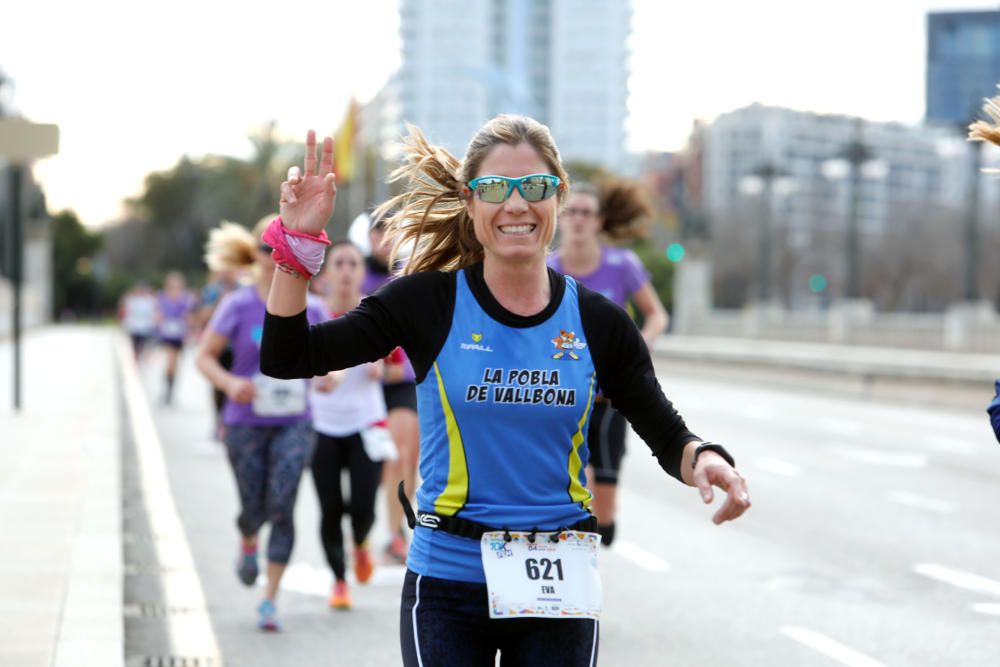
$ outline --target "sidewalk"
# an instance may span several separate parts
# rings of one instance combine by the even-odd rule
[[[0,664],[6,667],[121,666],[123,662],[121,503],[121,465],[122,419],[114,343],[117,333],[111,328],[91,326],[50,326],[32,330],[22,340],[22,408],[18,414],[13,411],[13,347],[9,338],[0,342],[0,583]]]

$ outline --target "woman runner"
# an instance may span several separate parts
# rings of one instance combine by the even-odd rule
[[[301,475],[311,452],[312,438],[305,380],[279,381],[260,373],[260,348],[266,300],[275,270],[269,247],[260,241],[260,223],[253,234],[236,224],[226,223],[210,234],[205,258],[211,270],[254,268],[254,284],[240,287],[223,298],[208,324],[197,353],[197,366],[213,385],[228,395],[223,411],[226,449],[236,480],[240,503],[237,525],[240,535],[237,575],[242,583],[251,587],[258,577],[257,535],[265,522],[270,523],[267,551],[267,579],[264,596],[257,609],[259,630],[280,631],[275,602],[281,578],[291,555],[295,537],[294,508]],[[328,319],[320,301],[310,298],[303,315],[314,325]],[[232,350],[232,368],[225,369],[218,360],[228,345]]]
[[[598,188],[592,185],[575,183],[559,216],[560,242],[557,252],[549,256],[548,265],[557,271],[573,277],[578,283],[605,296],[623,309],[631,299],[643,315],[642,336],[648,348],[666,328],[668,321],[666,312],[650,281],[649,274],[634,252],[602,243],[601,235],[617,240],[636,238],[642,233],[638,225],[651,211],[637,185],[620,180]],[[627,420],[600,394],[596,399],[588,430],[593,500],[593,510],[598,519],[598,529],[604,546],[610,546],[614,539],[618,479],[625,448]]]
[[[306,377],[382,358],[398,344],[404,348],[416,371],[421,441],[419,504],[401,603],[401,644],[404,665],[493,665],[499,650],[502,664],[591,666],[596,660],[601,592],[596,567],[597,536],[584,472],[588,454],[584,436],[598,386],[630,422],[668,474],[699,489],[704,502],[711,502],[713,484],[727,491],[727,499],[712,519],[717,523],[738,518],[750,505],[747,487],[724,448],[695,437],[660,389],[639,331],[624,312],[608,300],[547,268],[544,263],[568,180],[547,127],[523,116],[498,116],[476,132],[461,163],[413,127],[397,177],[409,177],[409,190],[384,205],[399,210],[385,225],[394,246],[415,245],[402,275],[343,317],[311,328],[305,315],[308,279],[318,271],[314,259],[335,199],[331,139],[323,139],[322,158],[317,166],[315,133],[307,134],[304,172],[294,167],[282,187],[281,215],[266,232],[279,265],[269,297],[261,361],[263,371],[275,377]]]

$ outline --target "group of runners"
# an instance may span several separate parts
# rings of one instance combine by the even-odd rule
[[[395,178],[404,190],[374,211],[369,258],[347,240],[329,241],[324,230],[336,197],[330,138],[318,149],[314,132],[307,135],[304,166],[292,168],[281,187],[280,214],[260,221],[253,230],[225,223],[208,240],[206,262],[218,274],[246,271],[253,279],[220,299],[201,336],[196,366],[224,396],[223,436],[240,497],[238,579],[250,586],[259,578],[258,532],[270,523],[265,555],[267,580],[257,612],[261,630],[279,630],[276,597],[294,542],[293,509],[303,469],[310,464],[321,508],[320,538],[335,579],[328,603],[335,608],[349,608],[348,555],[358,583],[369,580],[375,561],[369,545],[378,487],[384,485],[391,538],[383,557],[407,565],[400,610],[400,640],[404,665],[492,665],[499,651],[505,664],[595,665],[602,596],[596,566],[598,544],[611,545],[615,537],[615,500],[629,422],[667,474],[698,489],[704,502],[712,502],[714,485],[727,493],[714,522],[737,519],[750,505],[747,487],[725,447],[696,437],[664,395],[655,377],[648,347],[667,327],[668,317],[638,256],[606,241],[633,237],[649,211],[635,184],[612,182],[571,185],[548,128],[527,117],[503,115],[481,127],[461,161],[411,128]],[[641,332],[623,308],[629,301],[643,315]],[[352,550],[345,545],[342,516],[350,518]],[[349,501],[340,485],[344,469],[351,480]],[[559,226],[560,246],[549,249]]]

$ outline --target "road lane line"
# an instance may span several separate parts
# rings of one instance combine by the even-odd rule
[[[916,508],[944,514],[953,514],[958,512],[958,504],[947,501],[905,491],[893,491],[888,496],[890,501],[903,505]]]
[[[735,410],[742,417],[761,421],[770,422],[777,421],[781,416],[772,409],[758,406],[741,406]]]
[[[827,430],[840,435],[851,436],[859,435],[863,432],[860,425],[856,423],[841,420],[827,419],[822,422],[823,427]]]
[[[785,626],[780,629],[782,634],[803,644],[824,655],[850,667],[887,667],[884,663],[876,660],[821,634],[796,626]]]
[[[928,467],[928,457],[924,454],[901,452],[887,452],[840,445],[834,445],[834,449],[843,457],[862,463],[892,467],[918,469]]]
[[[138,466],[144,506],[146,511],[158,563],[162,566],[169,565],[172,570],[170,584],[162,587],[163,602],[166,608],[192,608],[192,613],[166,616],[167,634],[174,650],[180,655],[202,655],[222,664],[221,655],[199,577],[186,535],[172,495],[161,443],[138,372],[131,349],[122,336],[115,343]]]
[[[289,591],[314,596],[325,597],[329,594],[333,581],[333,575],[328,567],[316,567],[309,563],[303,562],[292,562],[286,569],[281,581],[280,587],[281,591]],[[376,565],[371,579],[365,585],[373,588],[384,587],[402,587],[405,578],[406,568],[401,565]],[[257,583],[258,588],[266,588],[266,579],[261,577]],[[358,583],[350,571],[347,575],[347,580],[353,584]]]
[[[667,572],[670,568],[669,564],[654,554],[633,543],[626,541],[616,540],[612,549],[615,553],[627,559],[632,561],[641,567],[652,572]]]
[[[754,466],[759,469],[776,474],[789,477],[796,477],[802,475],[802,468],[795,464],[772,458],[764,458],[756,461]]]
[[[914,566],[913,571],[928,577],[966,590],[1000,596],[1000,581],[993,580],[982,576],[931,563],[925,563]]]
[[[923,441],[926,448],[936,451],[952,454],[973,454],[981,451],[981,447],[976,443],[964,438],[958,437],[947,437],[928,435],[924,435]]]
[[[972,610],[978,613],[986,614],[987,615],[1000,616],[1000,604],[996,603],[977,603],[972,605]]]

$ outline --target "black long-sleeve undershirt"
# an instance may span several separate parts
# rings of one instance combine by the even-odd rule
[[[304,313],[287,318],[266,314],[260,355],[261,372],[276,378],[304,378],[386,357],[397,345],[404,348],[420,383],[425,377],[449,334],[456,297],[456,272],[426,272],[396,278],[362,301],[358,308],[339,318],[310,327]],[[662,391],[654,372],[648,350],[636,326],[622,309],[599,294],[578,285],[580,312],[585,334],[602,392],[632,425],[666,472],[681,480],[680,465],[685,443],[697,439]],[[565,277],[549,269],[551,296],[549,305],[539,313],[525,317],[507,311],[494,299],[483,278],[481,263],[465,270],[471,291],[485,312],[500,323],[513,327],[530,327],[544,322],[558,309],[565,291]]]

